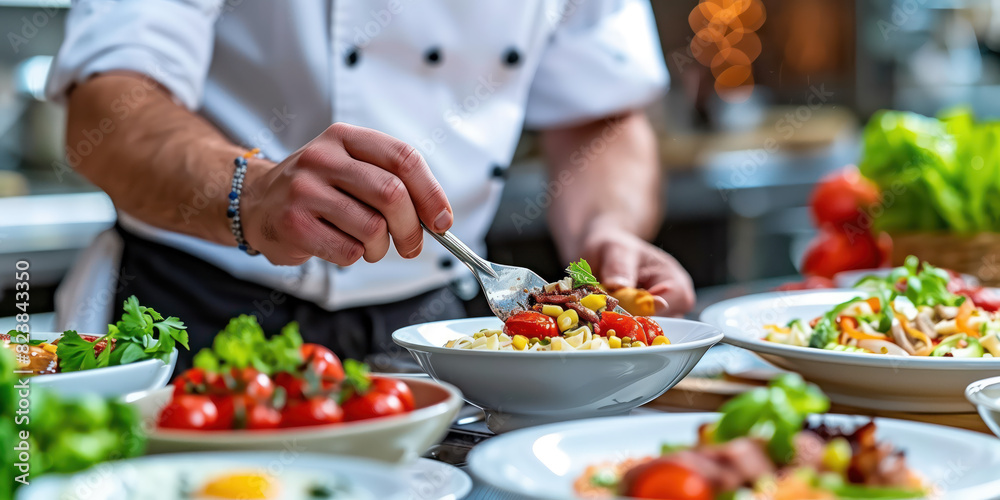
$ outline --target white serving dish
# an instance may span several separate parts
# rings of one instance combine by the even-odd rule
[[[1000,358],[980,358],[970,359],[935,357],[910,357],[874,354],[839,352],[780,344],[763,340],[765,324],[785,324],[793,318],[811,319],[823,314],[836,305],[865,293],[854,290],[827,290],[761,293],[720,302],[705,309],[699,319],[724,330],[726,343],[749,349],[777,367],[796,372],[820,386],[835,403],[881,410],[933,413],[972,412],[973,408],[962,395],[968,383],[1000,373]]]
[[[390,462],[413,461],[443,437],[462,404],[462,394],[452,386],[414,378],[402,378],[414,394],[416,409],[406,414],[363,421],[342,423],[325,426],[253,431],[194,431],[156,428],[155,423],[158,415],[171,397],[173,386],[150,392],[136,393],[126,397],[126,401],[136,405],[149,428],[148,453],[168,453],[194,451],[222,451],[255,450],[280,451],[291,448],[305,452],[358,456]]]
[[[658,455],[662,444],[694,444],[698,425],[719,419],[716,413],[649,415],[599,419],[542,426],[513,432],[490,439],[474,448],[469,457],[469,470],[475,478],[504,491],[532,498],[557,499],[574,498],[573,482],[589,464]],[[980,433],[923,423],[891,419],[875,418],[878,439],[888,441],[905,451],[907,462],[942,494],[938,498],[961,500],[983,500],[997,498],[1000,492],[1000,441]],[[868,417],[825,415],[823,419],[832,425],[857,425],[868,421]]]
[[[453,384],[461,389],[467,401],[486,410],[488,428],[496,432],[557,421],[623,414],[658,397],[686,376],[708,349],[722,338],[720,330],[697,322],[677,319],[656,318],[672,345],[598,351],[546,352],[527,352],[468,350],[443,347],[447,341],[487,328],[500,329],[503,323],[494,316],[434,322],[405,327],[393,333],[393,340],[410,351],[424,370],[434,378]]]
[[[83,393],[94,393],[102,396],[111,397],[123,396],[133,392],[157,389],[165,386],[169,381],[177,360],[177,352],[175,348],[167,364],[157,360],[146,360],[123,365],[73,372],[38,375],[29,378],[32,388],[43,387],[60,394],[70,396]],[[50,342],[61,337],[63,333],[33,332],[30,339]]]
[[[990,429],[996,436],[1000,437],[1000,376],[996,376],[974,382],[967,387],[965,393],[967,399],[976,406],[979,414]]]
[[[17,500],[82,499],[86,498],[113,499],[122,498],[125,481],[157,480],[155,478],[135,477],[140,475],[137,467],[178,468],[185,470],[196,470],[200,467],[215,470],[221,469],[269,473],[279,481],[290,481],[298,487],[302,484],[291,479],[292,475],[314,475],[321,478],[336,475],[370,500],[410,500],[411,492],[398,468],[383,463],[351,457],[336,457],[311,454],[293,450],[280,452],[232,453],[192,453],[150,456],[116,462],[108,462],[76,474],[44,476],[18,492]],[[161,480],[156,487],[179,488],[180,484],[172,484]],[[357,494],[346,498],[358,498]],[[288,489],[287,483],[280,485]]]

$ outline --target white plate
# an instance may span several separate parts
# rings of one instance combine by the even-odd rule
[[[456,467],[436,460],[421,458],[411,464],[404,466],[406,473],[405,477],[411,492],[410,498],[414,500],[460,500],[466,497],[472,489],[472,480],[467,474]]]
[[[573,498],[573,481],[591,464],[659,454],[661,443],[694,444],[698,425],[718,419],[718,414],[708,413],[666,414],[588,420],[558,425],[549,425],[517,431],[490,439],[474,448],[469,457],[469,471],[478,479],[500,489],[534,498]],[[905,450],[908,464],[944,493],[944,499],[981,500],[996,498],[1000,493],[1000,441],[979,433],[923,423],[877,418],[877,437]],[[866,422],[868,418],[827,414],[823,419],[833,425],[855,425]]]
[[[403,462],[415,459],[443,437],[462,404],[462,394],[450,385],[412,378],[402,378],[414,394],[416,409],[406,414],[370,420],[312,427],[254,431],[192,431],[150,428],[149,433],[148,453],[161,453],[189,451],[283,450],[290,449],[308,452],[359,456],[390,462]],[[160,411],[168,402],[173,391],[173,385],[156,391],[132,394],[126,397],[126,401],[137,405],[145,422],[155,423]]]
[[[443,321],[416,325],[394,331],[393,340],[410,351],[424,370],[433,377],[459,387],[467,401],[486,410],[488,427],[495,432],[544,423],[582,418],[623,414],[656,398],[685,377],[708,349],[723,337],[719,330],[697,322],[677,319],[656,318],[672,345],[597,351],[554,351],[532,352],[470,350],[443,347],[447,341],[487,328],[500,329],[503,323],[494,317]]]
[[[158,360],[146,360],[123,365],[73,372],[37,375],[30,378],[31,387],[44,387],[62,395],[72,395],[82,393],[94,393],[108,397],[123,396],[132,392],[156,389],[163,387],[168,383],[177,359],[176,348],[166,364]],[[62,336],[62,333],[34,332],[30,334],[32,340],[41,340],[49,342]]]
[[[970,382],[1000,373],[1000,358],[973,358],[915,357],[839,352],[780,344],[763,340],[765,324],[785,324],[796,317],[810,320],[825,313],[836,305],[853,297],[864,296],[863,291],[833,290],[762,293],[724,301],[706,308],[699,319],[722,329],[725,333],[725,342],[754,351],[767,361],[781,368],[799,373],[805,378],[817,384],[837,403],[881,410],[936,413],[943,412],[970,412],[974,409],[963,396],[965,388]]]
[[[974,382],[968,386],[965,393],[968,400],[976,406],[981,417],[990,429],[996,436],[1000,437],[1000,376]]]
[[[410,488],[402,478],[403,474],[398,469],[387,464],[354,458],[322,456],[286,450],[282,452],[260,453],[195,453],[153,456],[102,464],[83,472],[69,476],[47,476],[35,481],[18,492],[17,500],[106,500],[121,498],[117,496],[103,496],[93,488],[96,484],[106,484],[109,491],[119,485],[122,478],[129,477],[136,466],[181,467],[189,471],[201,467],[216,469],[230,466],[234,469],[246,469],[266,471],[281,480],[284,470],[327,477],[334,473],[347,481],[350,486],[368,494],[372,500],[406,500],[410,498]],[[161,484],[166,488],[180,486],[169,484]]]

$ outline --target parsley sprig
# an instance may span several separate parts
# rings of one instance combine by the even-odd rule
[[[573,280],[574,287],[585,285],[600,285],[597,279],[594,275],[589,264],[585,259],[582,259],[578,262],[571,263],[567,268],[566,272]]]
[[[120,365],[151,359],[158,359],[166,364],[178,344],[189,350],[186,328],[182,321],[175,317],[164,317],[152,308],[140,305],[136,297],[132,296],[124,302],[121,320],[108,326],[108,333],[92,342],[85,340],[74,330],[65,331],[58,344],[56,353],[59,359],[59,367],[62,372],[68,372]],[[95,347],[102,341],[108,343],[99,355],[95,354]]]

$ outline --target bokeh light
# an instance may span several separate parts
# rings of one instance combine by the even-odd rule
[[[749,98],[752,93],[754,83],[751,64],[760,56],[762,48],[760,39],[756,32],[764,24],[766,13],[761,0],[701,0],[688,16],[689,25],[694,32],[690,46],[693,57],[700,63],[710,69],[715,81],[714,87],[720,98],[730,102],[742,102]]]

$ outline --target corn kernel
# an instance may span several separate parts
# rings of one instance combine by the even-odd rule
[[[602,294],[589,294],[580,300],[581,305],[590,309],[596,311],[607,306],[607,297]]]
[[[623,337],[622,338],[622,343],[625,344],[631,344],[632,342],[632,338],[627,336]]]
[[[644,342],[640,341],[635,341],[631,343],[631,347],[645,347],[646,345]]]
[[[477,339],[481,338],[485,336],[485,333],[482,331],[478,332],[476,332],[473,334],[473,338],[476,339]]]
[[[578,324],[579,320],[578,313],[574,310],[570,309],[563,312],[556,319],[558,328],[562,332],[567,330]]]
[[[57,345],[55,345],[50,343],[46,343],[42,342],[41,346],[44,350],[49,352],[52,353],[56,353],[57,351]]]
[[[528,338],[522,335],[515,335],[512,340],[513,347],[517,350],[524,350],[528,343]]]
[[[543,304],[541,312],[546,315],[553,317],[557,317],[564,312],[563,308],[557,305]]]
[[[609,346],[614,349],[621,348],[622,346],[622,340],[616,336],[612,335],[608,337]]]
[[[670,340],[666,337],[661,335],[654,338],[651,344],[651,345],[655,346],[662,345],[668,345],[670,344]]]
[[[617,332],[614,329],[610,329],[605,332],[605,333],[608,337],[615,336]]]

